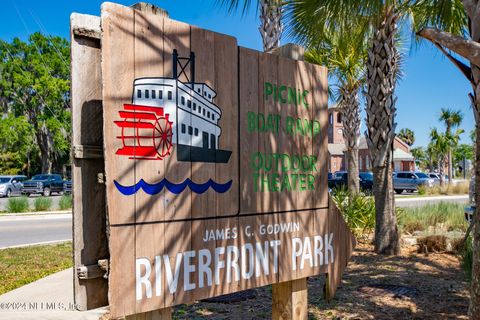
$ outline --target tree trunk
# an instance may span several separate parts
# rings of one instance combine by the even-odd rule
[[[390,157],[388,155],[386,165],[382,167],[373,167],[373,174],[374,178],[373,185],[373,191],[375,199],[376,214],[375,237],[375,252],[391,255],[396,255],[400,253],[400,241],[397,223],[397,218],[395,212],[394,196],[392,191],[393,187],[392,174],[392,170]]]
[[[283,25],[281,20],[283,11],[280,1],[272,0],[260,0],[260,8],[261,12],[259,17],[261,23],[259,29],[262,38],[264,51],[267,52],[271,50],[280,46],[280,41],[281,35],[283,31]]]
[[[476,190],[475,195],[476,211],[473,217],[473,256],[472,277],[470,295],[469,317],[473,320],[480,320],[480,192],[478,192],[480,189],[480,138],[480,68],[472,63],[471,64],[472,77],[471,81],[473,92],[471,96],[473,109],[476,122],[476,151],[475,160],[475,186]],[[480,39],[480,23],[479,16],[475,15],[472,20],[470,33],[473,40],[479,43]]]
[[[444,170],[445,166],[445,156],[441,156],[439,162],[439,169],[440,181],[440,185],[443,186],[445,185],[445,174]]]
[[[360,191],[359,176],[358,153],[358,147],[354,148],[346,151],[347,156],[348,172],[348,190],[350,194],[356,194]]]
[[[476,138],[476,147],[475,178],[475,186],[476,190],[475,195],[476,210],[473,216],[473,227],[472,231],[473,239],[473,255],[472,276],[470,292],[470,296],[469,315],[471,320],[480,320],[480,204],[480,192],[478,192],[480,184],[480,139]],[[477,137],[480,137],[480,127],[478,114],[480,110],[480,102],[476,98],[474,111],[477,115],[476,129]],[[476,91],[480,95],[480,85],[478,81]],[[480,79],[480,72],[477,67],[477,80]]]
[[[396,83],[396,79],[399,69],[399,55],[396,48],[395,39],[398,31],[396,23],[398,17],[391,8],[387,8],[384,13],[384,19],[376,28],[368,54],[367,71],[366,111],[367,115],[367,142],[372,160],[374,179],[374,184],[373,188],[375,201],[376,213],[375,240],[375,252],[383,254],[398,254],[400,250],[399,236],[393,197],[393,184],[392,179],[391,156],[396,124],[394,123],[395,109],[394,91]]]
[[[453,170],[452,155],[452,151],[453,150],[449,149],[448,154],[448,180],[449,178],[448,183],[449,184],[453,183],[452,182],[453,176]]]
[[[52,149],[50,142],[50,138],[47,129],[45,125],[42,125],[42,127],[38,129],[35,128],[36,139],[39,147],[40,152],[41,166],[42,173],[51,173],[51,168],[50,153]]]
[[[360,111],[359,104],[358,89],[344,87],[340,89],[341,95],[340,108],[342,115],[343,135],[345,140],[348,176],[348,189],[351,194],[356,194],[360,191],[359,176],[358,149],[358,139],[360,135]]]

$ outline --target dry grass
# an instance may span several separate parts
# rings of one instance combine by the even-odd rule
[[[454,184],[446,184],[443,186],[436,186],[429,188],[425,186],[420,186],[418,189],[418,193],[421,195],[459,195],[468,194],[469,192],[469,181],[464,181],[466,182],[461,182]]]

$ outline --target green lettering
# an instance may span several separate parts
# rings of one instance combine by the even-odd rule
[[[296,92],[295,88],[288,87],[288,104],[295,104],[296,106],[297,102]]]
[[[312,136],[314,137],[318,134],[320,133],[320,125],[319,121],[315,120],[313,122],[313,132]]]
[[[277,173],[273,173],[272,172],[270,181],[271,183],[271,191],[279,191],[280,185],[279,187],[280,179],[279,174]]]
[[[258,173],[254,173],[253,175],[254,185],[254,192],[258,192],[258,181],[259,175]]]
[[[281,103],[287,103],[287,99],[283,97],[282,92],[285,92],[287,89],[287,87],[283,85],[281,87],[280,85],[279,92],[279,96]]]
[[[289,134],[293,134],[294,125],[295,121],[294,118],[287,116],[286,121],[286,133]]]
[[[264,132],[265,130],[265,116],[261,113],[260,112],[257,116],[258,120],[258,131],[260,132]]]
[[[305,108],[309,108],[309,105],[307,101],[306,96],[307,96],[309,92],[308,90],[304,90],[302,94],[302,104],[303,104]]]
[[[258,172],[263,165],[263,160],[262,156],[260,152],[257,152],[252,155],[250,163],[250,167],[256,172]]]
[[[264,92],[265,100],[268,100],[268,96],[270,96],[273,92],[273,85],[271,83],[267,82],[265,82],[264,85]]]
[[[291,188],[289,176],[288,174],[284,174],[282,178],[281,191],[285,191],[285,190],[289,191],[293,190]]]
[[[247,124],[248,132],[251,133],[255,131],[256,127],[256,117],[254,112],[247,112]]]
[[[315,190],[314,184],[315,182],[315,177],[313,175],[309,174],[308,176],[307,174],[307,181],[308,179],[307,185],[307,189],[310,190]]]
[[[306,176],[307,175],[303,174],[298,175],[300,176],[300,191],[305,191],[306,189]]]

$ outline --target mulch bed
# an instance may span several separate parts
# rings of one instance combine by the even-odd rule
[[[328,304],[323,298],[324,276],[309,278],[309,319],[467,319],[468,301],[469,303],[468,283],[457,256],[444,253],[433,253],[426,255],[418,252],[416,247],[403,247],[401,255],[393,257],[375,255],[372,245],[358,244],[335,299]],[[174,319],[271,319],[271,286],[255,289],[255,298],[229,304],[221,303],[198,302],[194,304],[174,307]]]

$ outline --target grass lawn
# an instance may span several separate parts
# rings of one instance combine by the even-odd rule
[[[0,251],[0,294],[4,293],[59,271],[72,267],[72,243],[66,243],[51,245],[33,246],[21,248],[4,249]]]

